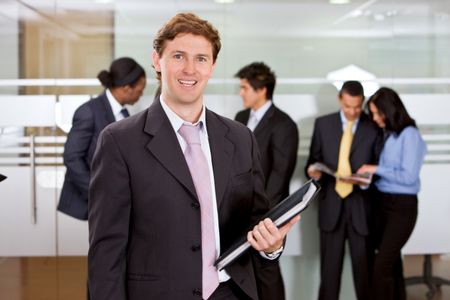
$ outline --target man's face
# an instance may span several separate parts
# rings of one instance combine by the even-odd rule
[[[344,92],[339,99],[341,108],[347,120],[352,121],[358,119],[361,114],[362,110],[363,98],[362,96],[352,96]]]
[[[203,93],[208,81],[212,74],[215,66],[213,59],[212,45],[205,37],[191,34],[179,34],[171,41],[166,41],[165,47],[163,52],[160,57],[154,50],[153,55],[153,64],[156,70],[161,72],[162,93],[165,100],[168,104],[179,105],[188,105],[203,101]]]
[[[250,108],[254,110],[256,110],[262,106],[266,101],[266,97],[265,94],[267,89],[263,88],[256,90],[251,86],[247,79],[240,79],[240,90],[239,94],[243,100],[244,107],[246,108]]]

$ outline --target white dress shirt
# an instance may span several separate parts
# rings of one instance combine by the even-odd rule
[[[106,96],[111,107],[113,114],[115,118],[115,121],[117,121],[121,120],[125,118],[121,111],[121,110],[125,107],[121,105],[113,95],[109,89],[106,89]]]
[[[262,106],[256,110],[256,111],[252,109],[250,112],[249,121],[248,119],[247,127],[252,131],[254,131],[257,126],[268,110],[272,104],[272,102],[273,101],[269,100]]]
[[[341,109],[340,111],[340,117],[342,124],[342,130],[345,131],[347,124],[348,120],[346,119],[345,115]],[[354,120],[354,122],[352,128],[352,134],[354,134],[358,126],[360,117],[359,119]]]

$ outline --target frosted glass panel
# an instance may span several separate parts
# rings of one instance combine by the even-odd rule
[[[2,223],[0,227],[0,256],[52,256],[56,254],[55,241],[56,243],[55,214],[56,206],[54,194],[54,189],[43,186],[37,180],[35,192],[33,189],[31,176],[33,171],[28,167],[8,167],[2,166],[1,170],[8,178],[0,184],[0,201],[2,208],[0,211],[0,219]],[[54,170],[54,168],[48,167],[36,167],[36,174],[37,178],[43,172],[48,172]],[[36,222],[33,223],[32,219],[33,196],[34,192],[36,199]]]
[[[449,115],[450,107],[450,94],[405,94],[401,95],[406,107],[411,115],[416,120],[418,124],[450,124],[450,119]]]
[[[50,127],[55,126],[55,110],[56,96],[13,96],[0,96],[0,126],[31,126],[35,127],[42,126],[48,126]]]
[[[57,126],[67,133],[70,131],[73,117],[74,113],[78,107],[89,100],[92,97],[88,95],[60,95],[58,104],[56,102],[56,111],[55,118]]]
[[[418,196],[419,200],[419,212],[417,222],[415,228],[411,237],[403,249],[403,254],[420,254],[427,253],[429,254],[450,253],[450,239],[448,238],[448,230],[450,227],[450,220],[449,216],[450,208],[450,203],[449,198],[450,190],[448,182],[448,174],[450,174],[450,164],[444,164],[440,165],[436,164],[424,165],[421,174],[421,190]]]

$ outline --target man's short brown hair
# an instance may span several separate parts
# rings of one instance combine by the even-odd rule
[[[200,18],[194,14],[190,13],[179,13],[169,20],[158,32],[153,42],[153,48],[161,58],[166,45],[166,42],[174,40],[177,35],[182,34],[191,34],[205,37],[211,44],[213,49],[213,62],[215,63],[219,52],[221,48],[220,36],[218,30],[209,22]],[[160,81],[160,72],[157,72],[157,77]]]

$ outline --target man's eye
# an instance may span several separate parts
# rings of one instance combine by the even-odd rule
[[[182,59],[182,55],[180,54],[175,54],[174,57],[176,59]]]
[[[204,57],[198,57],[198,61],[201,62],[205,62],[208,60]]]

